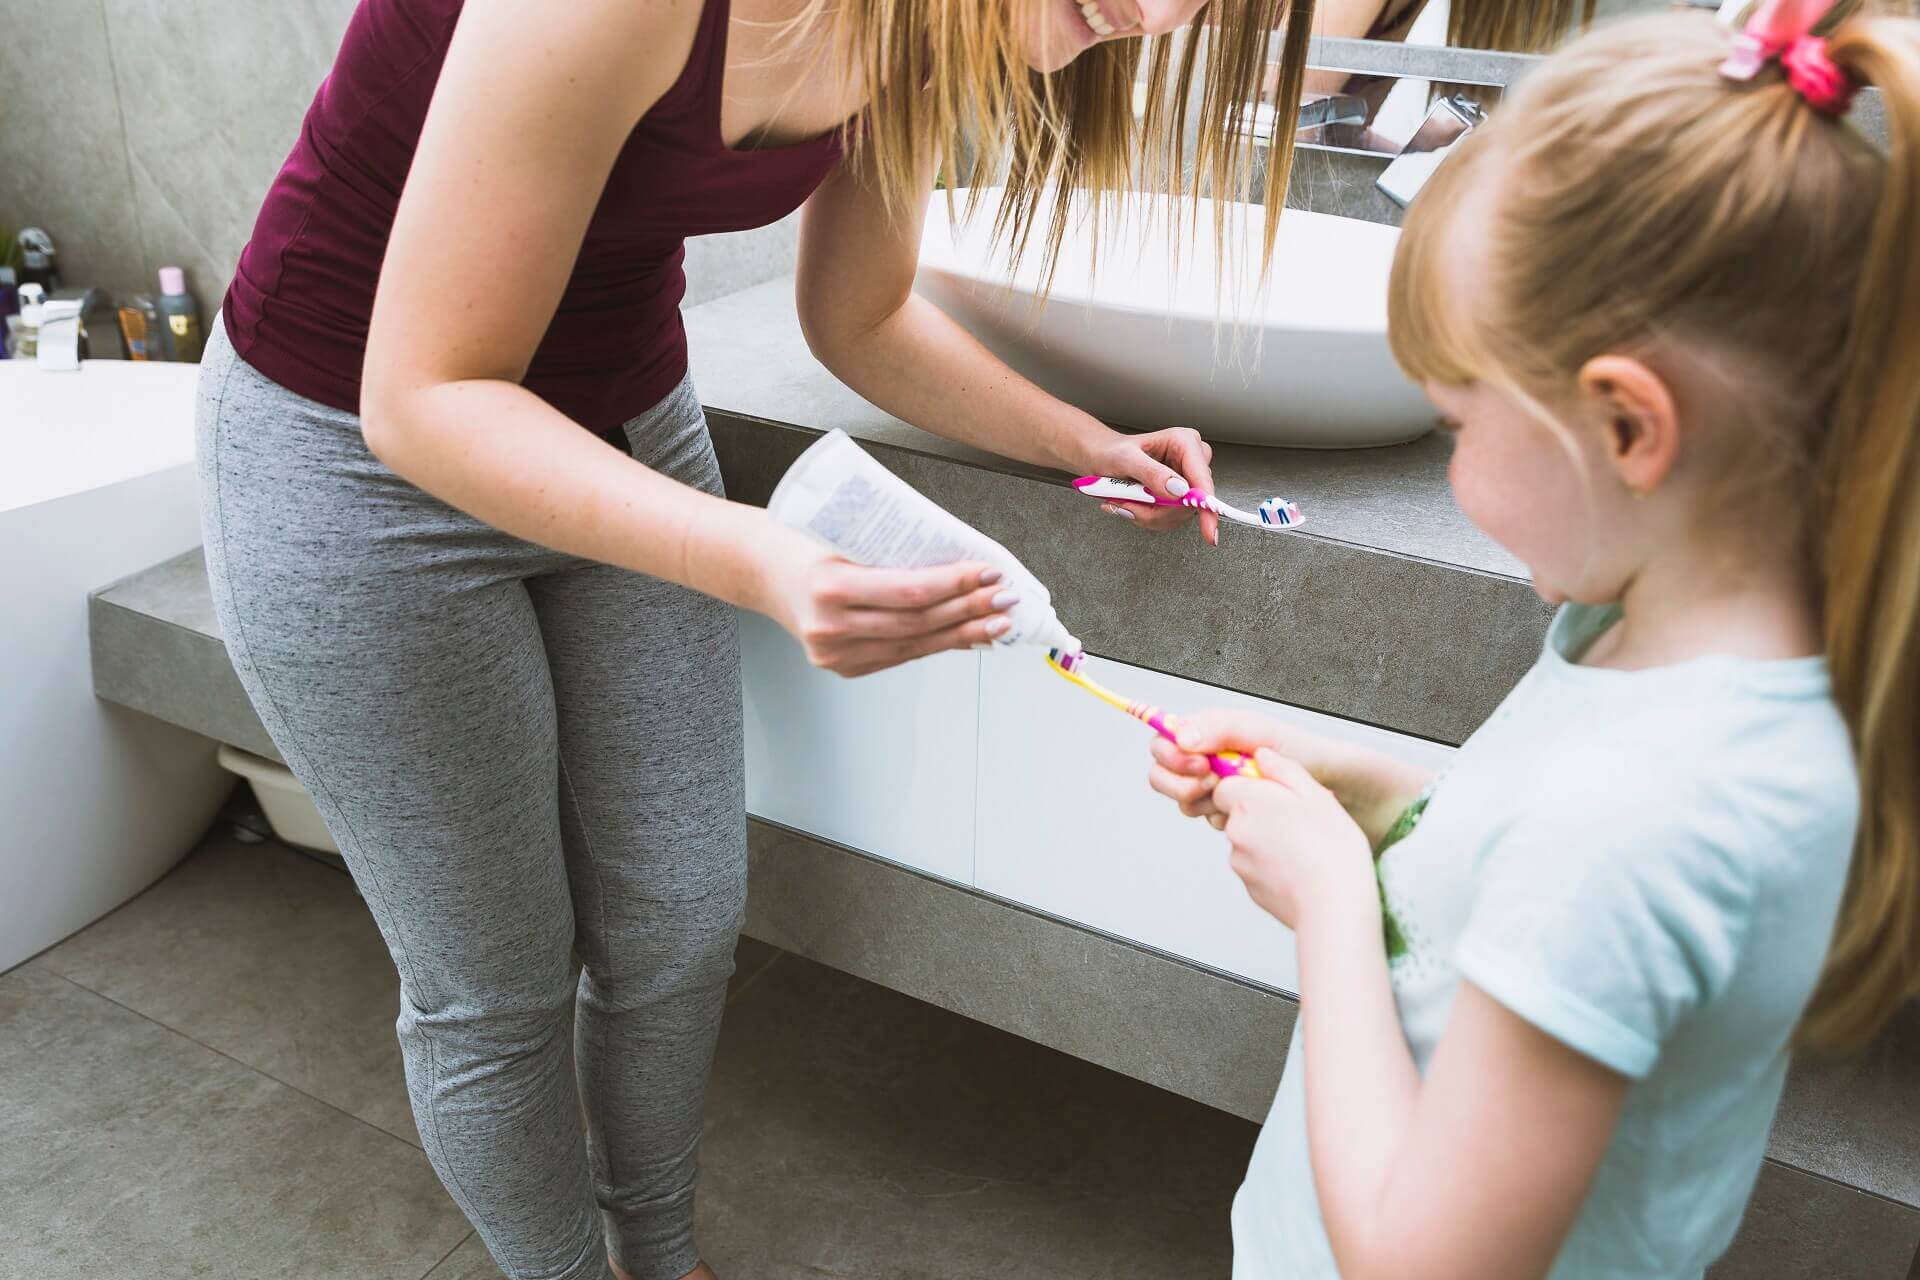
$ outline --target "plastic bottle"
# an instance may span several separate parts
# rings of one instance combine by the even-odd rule
[[[19,280],[22,285],[30,283],[39,285],[47,295],[59,289],[61,285],[56,248],[50,235],[42,228],[28,227],[19,232],[15,242],[20,261]]]
[[[19,315],[8,317],[8,347],[11,357],[17,359],[32,359],[38,356],[38,331],[42,317],[45,291],[38,283],[26,283],[19,287],[20,310]]]
[[[117,316],[127,360],[134,362],[147,362],[153,357],[148,353],[149,330],[143,313],[136,305],[118,307]]]
[[[1060,622],[1051,605],[1049,592],[1009,550],[935,504],[872,458],[843,431],[834,430],[803,452],[779,482],[768,504],[768,513],[777,523],[809,533],[855,563],[873,566],[919,568],[975,559],[1001,570],[1004,586],[1019,595],[1019,602],[1007,613],[1012,625],[993,641],[997,646],[1030,645],[1078,654],[1084,647]]]
[[[7,336],[6,323],[19,312],[15,269],[10,266],[0,266],[0,360],[10,356],[10,343],[6,341]]]
[[[204,345],[204,336],[197,302],[186,288],[184,271],[176,266],[162,267],[159,272],[161,295],[157,303],[164,325],[162,340],[167,359],[182,362],[198,362]]]

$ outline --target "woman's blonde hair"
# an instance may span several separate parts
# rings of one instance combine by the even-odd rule
[[[1575,42],[1526,80],[1431,181],[1408,215],[1389,290],[1394,354],[1414,378],[1454,384],[1485,378],[1543,404],[1564,401],[1584,363],[1601,354],[1697,349],[1740,373],[1724,390],[1728,406],[1757,433],[1729,464],[1773,486],[1771,512],[1803,512],[1807,553],[1818,568],[1834,696],[1852,731],[1861,777],[1861,821],[1848,884],[1825,973],[1800,1029],[1805,1042],[1834,1049],[1864,1044],[1920,986],[1920,316],[1920,25],[1889,18],[1851,18],[1830,37],[1829,54],[1856,82],[1880,88],[1892,142],[1882,153],[1844,122],[1818,113],[1772,68],[1747,84],[1717,74],[1732,37],[1707,16],[1667,16],[1606,27]],[[1470,280],[1459,269],[1451,227],[1463,209],[1481,221]],[[1799,461],[1798,472],[1763,461],[1771,454]]]
[[[1169,36],[1101,42],[1055,73],[1035,73],[1026,65],[1028,18],[1060,0],[809,0],[793,30],[825,30],[841,77],[862,84],[869,105],[848,131],[852,158],[893,209],[911,208],[936,175],[945,187],[1005,187],[995,218],[996,235],[1023,254],[1037,225],[1049,271],[1068,228],[1070,195],[1085,192],[1096,228],[1118,208],[1118,194],[1136,188],[1241,201],[1251,197],[1256,163],[1253,117],[1271,35],[1284,26],[1280,102],[1299,101],[1314,0],[1208,0],[1185,31]],[[1263,183],[1266,205],[1276,212],[1283,206],[1293,151],[1293,129],[1274,128]],[[1267,218],[1261,268],[1270,260],[1278,216]],[[1134,88],[1145,66],[1145,110],[1136,117]],[[1224,208],[1214,234],[1225,235]]]
[[[1450,47],[1536,53],[1553,50],[1576,24],[1584,27],[1592,22],[1597,0],[1458,0],[1449,8],[1447,43]]]

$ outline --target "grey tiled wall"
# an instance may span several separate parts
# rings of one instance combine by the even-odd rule
[[[216,305],[249,234],[262,196],[293,143],[313,92],[325,76],[356,0],[58,0],[30,6],[32,14],[8,23],[0,54],[0,225],[44,225],[58,240],[66,282],[100,286],[117,295],[153,290],[160,265],[183,265],[207,310]],[[796,234],[792,222],[689,247],[689,300],[694,303],[789,271]]]

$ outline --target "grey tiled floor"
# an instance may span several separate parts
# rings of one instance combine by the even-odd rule
[[[50,1280],[117,1275],[245,1280],[271,1275],[368,1280],[498,1280],[499,1273],[441,1190],[416,1142],[392,1031],[398,987],[372,923],[342,874],[277,846],[212,841],[140,899],[0,980],[0,1276]],[[702,1244],[727,1280],[1225,1276],[1228,1264],[1227,1208],[1255,1134],[1251,1125],[748,940],[743,943],[710,1097],[699,1214]]]

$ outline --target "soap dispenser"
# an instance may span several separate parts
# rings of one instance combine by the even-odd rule
[[[37,356],[39,327],[42,319],[45,291],[38,283],[26,283],[19,286],[18,292],[20,307],[19,314],[7,317],[7,348],[11,357],[19,359],[31,359]]]

